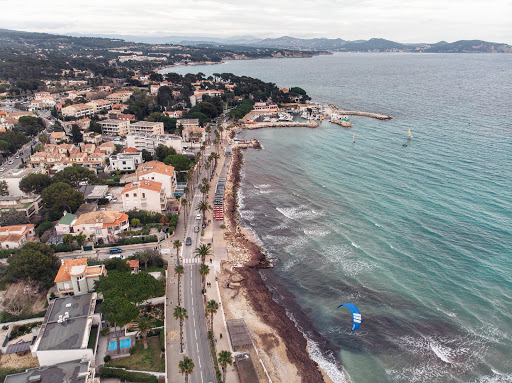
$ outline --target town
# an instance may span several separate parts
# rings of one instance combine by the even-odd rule
[[[5,382],[47,381],[43,377],[57,375],[70,382],[128,381],[135,382],[256,382],[269,374],[261,361],[243,317],[227,316],[223,308],[221,290],[231,286],[221,278],[232,238],[226,227],[224,194],[233,152],[259,143],[240,141],[233,135],[242,123],[257,124],[253,120],[266,121],[280,110],[278,106],[309,101],[308,95],[300,88],[282,89],[255,79],[227,74],[208,76],[134,72],[129,79],[101,78],[76,68],[62,73],[64,80],[47,80],[43,88],[16,95],[6,82],[0,103],[0,146],[3,160],[0,165],[1,321],[2,353],[0,371]],[[293,119],[284,107],[277,117],[290,123]]]

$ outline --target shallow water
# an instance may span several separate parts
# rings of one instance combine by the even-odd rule
[[[292,294],[315,328],[328,342],[338,363],[329,363],[324,346],[309,345],[335,381],[343,381],[345,373],[353,382],[512,382],[512,177],[512,125],[510,116],[512,101],[512,55],[460,54],[340,54],[304,59],[237,61],[222,65],[172,69],[177,72],[200,71],[206,74],[232,72],[275,82],[279,87],[302,86],[316,101],[331,102],[340,107],[385,113],[394,117],[390,122],[351,116],[354,127],[348,130],[324,121],[319,129],[272,129],[242,132],[242,137],[259,139],[265,150],[246,150],[240,199],[242,221],[256,233],[276,265],[272,272]],[[350,315],[337,305],[350,301],[360,308],[363,318],[360,330],[352,334]],[[405,148],[409,127],[413,137]]]

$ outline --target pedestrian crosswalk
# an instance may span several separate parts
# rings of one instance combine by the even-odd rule
[[[183,259],[183,263],[184,265],[193,264],[198,264],[200,263],[200,259],[198,258],[185,258]]]

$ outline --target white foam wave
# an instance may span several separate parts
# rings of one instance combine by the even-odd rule
[[[255,212],[251,210],[240,210],[240,214],[241,218],[246,220],[250,221],[254,220],[255,214]]]
[[[329,235],[331,232],[331,231],[324,229],[318,228],[314,228],[310,229],[304,228],[303,231],[305,235],[316,237],[321,237]]]
[[[379,224],[374,222],[374,225],[378,227],[383,227]]]
[[[353,242],[351,242],[352,246],[354,246],[356,248],[360,249],[360,246]]]
[[[271,187],[271,185],[269,184],[263,184],[259,185],[254,185],[255,188],[260,189],[267,189]]]
[[[363,260],[354,254],[354,250],[348,246],[342,245],[340,246],[333,246],[326,248],[325,252],[326,256],[326,260],[330,263],[342,269],[344,273],[352,276],[371,270],[376,266],[371,262]]]
[[[452,351],[452,350],[447,347],[441,345],[434,341],[430,341],[429,344],[430,348],[436,355],[439,358],[445,362],[450,364],[454,364],[454,362],[450,359],[450,355]]]
[[[303,205],[298,207],[282,208],[277,207],[276,209],[287,218],[295,220],[300,219],[311,218],[315,218],[320,216],[324,214],[323,211],[317,211],[310,209],[306,206]]]
[[[330,352],[328,356],[326,356],[321,352],[320,348],[317,343],[305,336],[307,341],[308,347],[308,351],[311,357],[322,369],[329,376],[333,382],[338,383],[346,383],[348,382],[345,372],[338,369],[335,358]]]
[[[478,380],[479,383],[508,383],[512,382],[512,374],[502,373],[499,372],[493,369],[491,369],[494,374],[495,375],[488,375],[480,377]]]
[[[268,194],[272,193],[272,191],[267,189],[263,189],[265,190],[259,190],[259,193],[262,194]]]

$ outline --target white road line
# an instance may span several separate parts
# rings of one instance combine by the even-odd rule
[[[199,350],[198,343],[196,343],[197,349],[198,354],[199,352]]]
[[[199,367],[202,368],[201,364],[201,360],[200,355],[198,355]]]
[[[195,337],[197,341],[197,333],[195,327],[195,322],[194,324],[194,327]]]
[[[203,374],[201,370],[200,375],[201,373],[201,382],[203,383],[204,382],[203,378]]]

